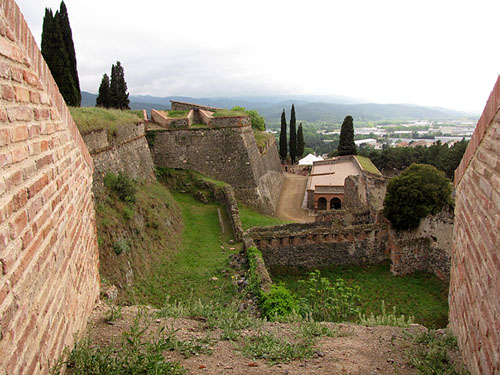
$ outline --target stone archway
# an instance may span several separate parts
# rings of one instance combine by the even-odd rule
[[[326,198],[322,197],[321,196],[318,200],[318,210],[327,210],[327,203],[328,203]]]
[[[342,208],[342,202],[339,198],[335,197],[331,199],[330,204],[330,208],[333,209],[338,210]]]

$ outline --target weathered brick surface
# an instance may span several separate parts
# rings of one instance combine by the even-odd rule
[[[450,304],[450,325],[456,335],[465,360],[472,374],[500,374],[500,151],[500,78],[492,92],[462,161],[455,173],[456,197],[454,236],[449,300]]]
[[[65,346],[72,346],[75,332],[84,330],[87,319],[98,297],[99,282],[98,273],[98,257],[92,191],[93,163],[54,81],[26,24],[18,7],[13,0],[0,0],[0,331],[0,374],[48,374],[48,363],[57,359]]]

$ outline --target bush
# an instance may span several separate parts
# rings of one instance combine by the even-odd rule
[[[321,276],[320,271],[316,270],[309,273],[309,278],[306,280],[298,280],[303,286],[303,294],[300,300],[302,315],[309,315],[316,321],[321,321],[342,322],[351,320],[359,315],[359,311],[360,297],[358,293],[359,287],[351,287],[347,286],[343,279],[338,279],[333,283],[327,278]]]
[[[433,166],[422,164],[413,164],[398,176],[391,179],[388,184],[386,196],[384,202],[384,214],[388,218],[395,229],[413,229],[418,227],[421,219],[431,214],[437,214],[446,206],[452,204],[451,195],[451,188],[450,181],[445,177],[444,173],[439,171]]]
[[[120,255],[129,251],[130,249],[129,243],[128,241],[124,239],[122,239],[115,241],[113,244],[113,248],[115,252],[116,255]]]
[[[135,203],[135,196],[136,190],[131,179],[130,179],[125,175],[121,173],[117,175],[108,172],[104,178],[104,185],[107,187],[117,195],[119,199],[126,203]]]
[[[261,296],[261,303],[260,305],[263,316],[270,320],[288,316],[294,312],[298,312],[299,309],[299,305],[295,297],[292,292],[282,285],[272,285],[271,290],[267,293],[263,293]]]

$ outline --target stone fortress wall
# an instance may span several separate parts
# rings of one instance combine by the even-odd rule
[[[1,0],[0,5],[0,317],[0,373],[9,375],[26,374],[49,374],[49,364],[60,356],[64,347],[73,345],[74,333],[84,331],[89,316],[99,295],[98,251],[92,190],[93,162],[47,66],[19,9],[13,0]]]
[[[450,325],[454,333],[458,338],[458,342],[472,375],[481,374],[500,374],[500,368],[500,77],[495,85],[460,165],[455,172],[456,205],[449,301],[450,307]]]
[[[111,132],[105,129],[96,131],[83,135],[83,138],[93,159],[95,168],[94,173],[94,185],[96,189],[102,187],[103,178],[109,171],[115,174],[122,173],[134,179],[155,180],[154,165],[148,145],[145,136],[145,123],[133,124],[118,126],[115,132]]]
[[[271,143],[265,152],[260,153],[257,147],[253,131],[250,125],[238,126],[233,127],[156,130],[149,130],[148,135],[151,151],[155,165],[165,167],[195,170],[212,178],[220,180],[230,184],[235,189],[236,197],[249,205],[265,213],[272,214],[275,210],[281,190],[283,176],[280,161],[275,141]]]

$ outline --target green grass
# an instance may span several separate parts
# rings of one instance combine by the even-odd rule
[[[170,110],[164,112],[171,118],[184,118],[188,116],[189,111],[185,110]]]
[[[254,128],[254,134],[256,142],[258,147],[264,147],[274,136],[273,134],[263,131],[255,130]]]
[[[237,248],[235,251],[230,251],[227,242],[232,238],[226,237],[222,239],[217,210],[219,207],[224,215],[225,211],[221,205],[212,203],[204,204],[196,200],[190,195],[178,193],[173,193],[175,200],[181,208],[184,225],[181,242],[175,255],[157,265],[148,279],[142,281],[138,289],[144,301],[158,307],[162,307],[168,294],[176,301],[187,301],[194,298],[206,302],[214,300],[223,301],[229,301],[235,293],[235,288],[231,282],[230,271],[223,275],[220,270],[227,269],[227,260],[230,254],[239,251],[239,246],[230,245]],[[225,246],[224,253],[220,246]],[[211,280],[214,276],[218,280]],[[226,228],[230,228],[229,223]]]
[[[240,202],[238,202],[240,217],[242,222],[243,230],[245,231],[250,228],[258,226],[270,226],[286,224],[290,222],[275,217],[262,214],[247,206],[246,206]]]
[[[357,155],[356,158],[359,162],[364,170],[365,170],[374,174],[381,175],[383,175],[381,173],[372,162],[369,158],[362,156]]]
[[[248,115],[246,112],[242,111],[221,110],[218,110],[212,115],[215,117],[247,117]]]
[[[208,128],[208,126],[204,124],[200,123],[194,123],[190,125],[190,128]]]
[[[388,311],[392,311],[394,305],[396,308],[396,315],[415,316],[415,321],[430,328],[441,328],[446,326],[448,322],[448,285],[432,275],[424,272],[417,272],[408,276],[392,276],[389,263],[382,264],[367,266],[333,267],[321,271],[322,275],[333,281],[338,278],[344,279],[349,286],[358,285],[360,289],[359,293],[361,297],[361,313],[368,315],[372,313],[378,315],[382,313],[382,299]],[[307,272],[305,271],[286,276],[277,274],[272,276],[274,282],[284,282],[286,287],[296,294],[301,286],[297,280],[306,279]]]
[[[99,107],[70,107],[70,112],[79,130],[83,134],[98,130],[107,129],[112,133],[116,132],[117,127],[123,125],[136,124],[144,121],[143,116],[143,111],[118,110],[116,109],[107,109]]]

